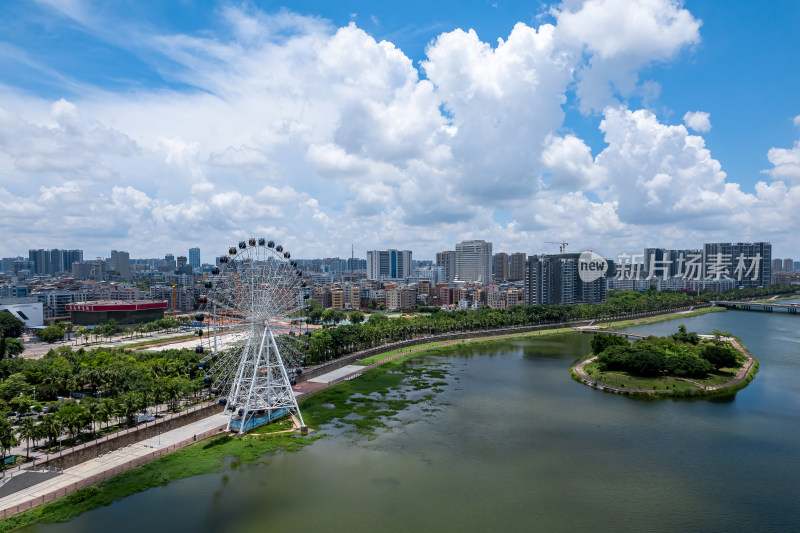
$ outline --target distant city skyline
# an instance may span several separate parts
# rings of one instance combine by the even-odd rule
[[[360,0],[279,6],[262,2],[102,2],[98,0],[10,0],[0,3],[0,257],[23,255],[29,249],[82,249],[91,258],[124,248],[132,257],[186,256],[189,248],[200,247],[206,262],[243,238],[258,234],[280,242],[296,257],[350,257],[351,244],[365,258],[366,251],[393,247],[427,259],[463,240],[486,240],[499,252],[557,253],[551,242],[568,241],[568,251],[593,250],[606,257],[654,245],[676,250],[687,243],[770,241],[781,256],[800,257],[800,243],[785,227],[800,207],[800,106],[792,90],[800,80],[800,2],[712,2],[697,0],[607,0],[377,3]]]
[[[183,250],[162,254],[152,253],[136,256],[124,252],[130,260],[161,259],[165,258],[174,260],[181,255],[187,255],[190,266],[197,269],[200,264],[213,264],[216,258],[225,254],[228,248],[218,253],[202,252],[205,259],[201,260],[201,248],[197,247],[188,248],[188,254],[182,254]],[[80,261],[91,261],[95,258],[101,258],[113,261],[116,250],[111,250],[107,253],[91,254],[80,248],[72,250],[56,250],[63,253],[72,252],[65,264],[70,263],[75,256]],[[646,254],[648,250],[655,250],[658,246],[657,242],[653,247],[646,247],[640,250],[624,249],[608,255],[603,255],[607,259],[616,260],[621,253],[627,256],[633,255],[635,259],[643,264],[646,271],[650,257]],[[537,253],[523,252],[515,250],[494,250],[491,255],[506,254],[508,274],[511,277],[511,260],[513,255],[524,254],[528,256],[537,255],[560,255],[560,249]],[[20,253],[2,256],[0,258],[10,258],[17,257],[30,258],[32,253],[49,254],[50,249],[39,249],[29,248],[26,253]],[[781,261],[782,266],[786,261],[794,262],[795,256],[779,253],[774,253],[772,261]],[[297,259],[307,260],[339,257],[343,261],[348,261],[350,256],[345,257],[333,255],[316,255],[318,256],[297,257]],[[440,250],[431,257],[422,257],[414,260],[416,261],[436,263],[439,255],[446,252]],[[366,250],[363,256],[356,253],[354,258],[363,260],[369,257],[370,250]],[[696,250],[708,243],[683,243],[689,246],[694,246]],[[573,254],[585,251],[565,249],[565,253]],[[195,253],[199,262],[196,266],[191,263]],[[451,253],[455,254],[455,249],[459,243],[453,243]],[[728,242],[736,243],[746,241],[734,240]],[[521,279],[518,275],[508,279]],[[455,264],[453,264],[453,276],[455,276]],[[494,266],[490,264],[490,270],[494,270]],[[39,274],[45,271],[41,268]],[[76,255],[79,251],[81,256]]]

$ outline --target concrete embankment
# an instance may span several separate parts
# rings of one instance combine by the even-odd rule
[[[602,319],[512,327],[484,330],[469,331],[416,337],[412,339],[382,345],[345,355],[331,361],[305,369],[302,375],[298,377],[298,382],[305,381],[339,368],[349,365],[358,360],[367,359],[373,356],[395,349],[410,347],[425,343],[475,338],[492,337],[563,328],[572,328],[590,325],[679,313],[709,307],[709,304],[696,306],[613,317]]]

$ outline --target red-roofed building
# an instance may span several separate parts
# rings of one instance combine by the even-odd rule
[[[140,301],[135,302],[115,301],[95,301],[67,304],[66,309],[70,314],[72,323],[76,325],[94,325],[103,324],[113,319],[120,325],[127,325],[153,321],[163,318],[168,305],[165,301]]]

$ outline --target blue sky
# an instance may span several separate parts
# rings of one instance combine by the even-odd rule
[[[2,206],[0,256],[24,254],[28,248],[83,247],[89,256],[108,255],[110,248],[130,250],[134,256],[157,256],[199,245],[204,258],[251,233],[275,235],[302,257],[347,255],[353,242],[358,256],[373,248],[409,248],[425,259],[463,239],[484,238],[495,243],[495,251],[552,252],[544,242],[564,239],[577,249],[594,248],[609,256],[650,246],[692,247],[715,240],[771,240],[775,256],[800,257],[800,248],[784,224],[800,206],[800,107],[794,94],[800,73],[799,3],[786,0],[757,5],[746,1],[598,0],[555,2],[212,2],[104,2],[85,0],[0,3],[0,189]]]

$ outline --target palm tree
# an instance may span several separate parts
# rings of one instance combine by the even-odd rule
[[[67,340],[71,340],[71,333],[73,332],[74,326],[72,322],[62,322],[61,325],[66,335]]]
[[[57,439],[63,428],[60,418],[55,415],[47,415],[41,419],[40,425],[42,434],[46,437],[51,437],[51,446],[54,446]]]
[[[96,401],[87,402],[86,405],[88,416],[91,422],[91,430],[94,435],[95,433],[95,422],[100,421],[103,415],[104,409],[103,405],[101,401],[95,400]]]
[[[130,426],[134,426],[134,416],[140,409],[140,399],[132,392],[127,392],[120,396],[117,405],[117,414],[126,418],[127,422]]]
[[[101,399],[98,403],[97,421],[101,424],[105,423],[108,428],[108,423],[113,413],[113,407],[111,401],[107,399]]]
[[[38,426],[33,418],[24,418],[19,423],[19,427],[17,433],[19,440],[23,439],[27,441],[27,446],[26,457],[30,457],[30,441],[37,438],[39,434]]]
[[[5,465],[5,458],[8,451],[13,447],[19,444],[19,440],[17,438],[10,421],[6,418],[0,418],[0,451],[2,451],[2,455],[3,465]]]
[[[69,430],[72,438],[75,439],[78,435],[81,428],[85,426],[89,419],[88,410],[83,406],[76,403],[72,403],[66,405],[59,410],[56,416],[60,418],[63,424],[63,426]]]

